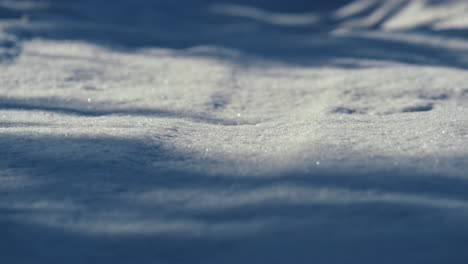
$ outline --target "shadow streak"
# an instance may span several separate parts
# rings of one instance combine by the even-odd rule
[[[198,114],[186,113],[182,111],[174,111],[150,108],[140,108],[136,107],[132,108],[126,108],[122,107],[116,108],[109,108],[101,109],[94,103],[93,106],[82,101],[76,100],[53,98],[22,98],[0,97],[0,110],[36,111],[53,112],[51,113],[88,117],[96,117],[114,115],[145,116],[152,116],[161,118],[184,119],[199,123],[204,123],[228,126],[243,125],[251,125],[256,124],[239,120],[219,119],[221,118],[210,117],[209,114],[202,113]],[[109,102],[100,102],[98,105],[107,106]]]
[[[443,260],[462,264],[467,258],[468,235],[465,229],[467,209],[436,208],[419,204],[407,203],[403,200],[394,202],[376,201],[350,202],[337,203],[326,200],[289,202],[282,195],[290,185],[327,191],[336,188],[352,192],[374,191],[377,196],[387,192],[455,199],[468,203],[468,180],[448,178],[441,175],[418,175],[411,172],[380,171],[381,177],[334,170],[298,174],[286,171],[273,175],[258,176],[236,175],[229,160],[209,160],[181,149],[177,151],[165,145],[170,135],[158,135],[158,141],[107,136],[92,137],[74,136],[34,136],[3,133],[0,138],[0,172],[7,171],[11,175],[26,175],[36,183],[31,186],[22,186],[20,182],[14,187],[2,186],[0,208],[0,235],[4,238],[0,243],[0,260],[10,263],[39,262],[58,263],[66,260],[70,263],[127,263],[136,259],[141,263],[193,263],[193,259],[203,259],[203,263],[238,263],[242,261],[268,263],[272,261],[284,262],[292,259],[296,263],[374,263],[378,261],[382,263],[439,263]],[[226,173],[196,172],[192,168],[199,167],[225,166]],[[172,228],[154,233],[153,229],[164,223],[175,224],[181,222],[182,231]],[[110,232],[89,232],[98,223],[105,223],[100,228],[118,226]],[[272,188],[268,193],[273,199],[255,200],[256,195]],[[163,195],[150,196],[142,201],[140,197],[158,190],[164,190]],[[228,206],[238,199],[249,202],[248,205]],[[237,224],[241,229],[216,229],[229,224]],[[204,207],[206,203],[218,203],[219,207]],[[125,232],[127,227],[140,228],[133,232]],[[48,219],[49,225],[36,220]],[[260,224],[249,228],[251,222]],[[288,197],[294,197],[295,193],[287,193]],[[189,207],[194,203],[203,207]]]
[[[196,0],[184,3],[164,1],[112,1],[112,8],[109,8],[110,1],[64,1],[50,0],[48,7],[30,9],[25,11],[31,21],[27,23],[8,27],[8,31],[19,38],[26,39],[36,38],[60,40],[78,40],[105,46],[117,50],[131,52],[142,48],[155,47],[175,49],[184,49],[205,45],[236,50],[276,62],[295,65],[318,66],[330,66],[360,68],[359,64],[340,64],[335,61],[341,58],[362,60],[367,59],[423,65],[436,65],[463,69],[467,69],[468,63],[460,58],[463,52],[442,47],[436,47],[393,40],[379,40],[363,37],[330,34],[335,30],[340,28],[344,21],[333,16],[333,11],[347,3],[347,1],[320,1],[316,2],[298,1],[286,4],[281,1],[230,1],[226,3],[253,7],[263,10],[281,11],[291,15],[310,11],[318,14],[321,18],[315,25],[305,26],[278,25],[240,17],[235,17],[211,12],[210,7],[222,2],[211,0]],[[378,22],[362,30],[379,30],[385,22],[401,10],[404,4],[392,10]],[[438,36],[438,32],[432,30],[431,35]],[[358,16],[368,16],[368,11]],[[374,6],[371,10],[377,10],[378,6]]]

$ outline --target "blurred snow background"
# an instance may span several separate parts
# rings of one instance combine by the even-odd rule
[[[0,236],[0,263],[468,263],[468,2],[463,0],[380,0],[332,1],[202,0],[182,1],[0,0]]]

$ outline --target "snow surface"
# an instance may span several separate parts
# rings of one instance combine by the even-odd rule
[[[0,0],[0,242],[0,263],[452,263],[468,264],[468,2],[421,0],[292,1],[241,0],[222,2],[211,0],[175,1],[122,1],[68,0],[28,1]]]

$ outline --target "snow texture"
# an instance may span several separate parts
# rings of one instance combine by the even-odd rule
[[[451,0],[257,1],[238,0],[232,1],[196,0],[190,1],[0,0],[0,238],[0,263],[382,263],[437,263],[468,264],[468,2]]]

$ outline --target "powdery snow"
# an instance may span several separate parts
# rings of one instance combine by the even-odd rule
[[[238,0],[228,4],[210,0],[176,4],[168,1],[0,1],[0,236],[0,263],[427,263],[468,263],[468,37],[468,4],[464,1],[401,0],[316,1],[312,3]]]

